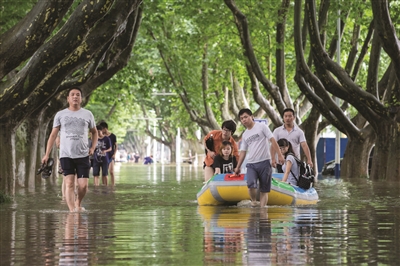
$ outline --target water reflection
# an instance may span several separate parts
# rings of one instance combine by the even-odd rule
[[[0,205],[0,265],[7,265],[152,265],[290,265],[294,264],[313,265],[351,264],[356,265],[397,265],[400,251],[400,184],[396,182],[373,182],[369,180],[341,180],[332,179],[320,180],[317,187],[321,201],[313,206],[274,206],[266,208],[197,206],[196,194],[201,188],[203,180],[202,168],[189,165],[171,166],[162,165],[152,166],[129,164],[116,164],[116,187],[94,187],[91,178],[88,192],[83,202],[86,212],[69,214],[65,202],[60,198],[60,183],[47,183],[32,190],[20,188],[14,202]]]
[[[88,261],[89,249],[89,245],[88,220],[87,214],[81,213],[69,213],[66,215],[65,226],[65,235],[63,243],[60,249],[59,261],[59,265],[89,265]]]
[[[202,217],[204,224],[204,242],[205,262],[212,264],[221,263],[251,265],[267,265],[271,263],[296,264],[307,264],[311,262],[310,255],[313,249],[312,233],[316,230],[315,224],[318,220],[318,213],[311,209],[301,209],[274,207],[270,208],[245,208],[198,206],[198,212]]]

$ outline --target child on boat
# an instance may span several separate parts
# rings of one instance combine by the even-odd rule
[[[213,167],[215,171],[214,174],[229,173],[233,173],[237,165],[237,161],[235,156],[233,156],[233,145],[228,141],[223,141],[220,147],[219,152],[217,156],[215,156],[214,160]]]

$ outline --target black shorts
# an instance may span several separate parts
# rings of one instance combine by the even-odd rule
[[[86,157],[73,159],[69,158],[60,158],[61,167],[62,167],[64,176],[75,174],[77,174],[78,179],[79,178],[89,178],[89,174],[91,166],[90,163],[89,156]]]

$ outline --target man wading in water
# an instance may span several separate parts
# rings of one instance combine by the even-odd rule
[[[271,188],[271,177],[272,173],[271,162],[271,153],[273,154],[277,153],[279,163],[283,164],[285,160],[271,131],[266,124],[255,123],[252,111],[248,109],[240,109],[238,116],[241,122],[246,128],[246,129],[242,135],[242,145],[237,166],[234,173],[239,174],[241,169],[241,166],[247,153],[247,184],[252,207],[255,207],[259,204],[256,202],[257,190],[257,179],[259,183],[260,197],[260,207],[266,207],[268,200],[268,194]]]
[[[77,87],[69,88],[67,100],[70,107],[58,112],[54,118],[53,127],[47,143],[46,153],[42,159],[42,163],[47,163],[54,143],[60,131],[60,153],[59,155],[66,186],[65,196],[70,212],[77,211],[82,211],[85,209],[80,205],[87,191],[90,166],[89,155],[93,155],[98,139],[98,135],[93,114],[88,110],[81,107],[82,97],[82,93],[81,89]],[[78,190],[78,197],[75,201],[74,183],[75,174],[77,174]],[[92,143],[91,147],[88,146],[88,132],[90,128]]]

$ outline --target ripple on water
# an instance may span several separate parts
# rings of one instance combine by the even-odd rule
[[[248,203],[238,206],[197,206],[196,195],[202,184],[202,169],[182,165],[177,171],[177,166],[145,166],[122,164],[116,169],[116,187],[94,187],[90,178],[89,190],[83,204],[87,211],[80,213],[69,213],[67,205],[60,197],[59,183],[49,184],[32,189],[25,189],[16,196],[13,203],[0,205],[1,224],[0,229],[1,244],[0,259],[2,265],[66,265],[70,264],[83,265],[180,265],[266,265],[289,265],[293,264],[310,265],[350,264],[358,265],[369,264],[396,265],[398,256],[400,220],[400,185],[395,182],[374,182],[363,179],[358,180],[326,179],[319,181],[316,188],[320,197],[318,204],[311,206],[273,206],[266,208],[250,208]]]

